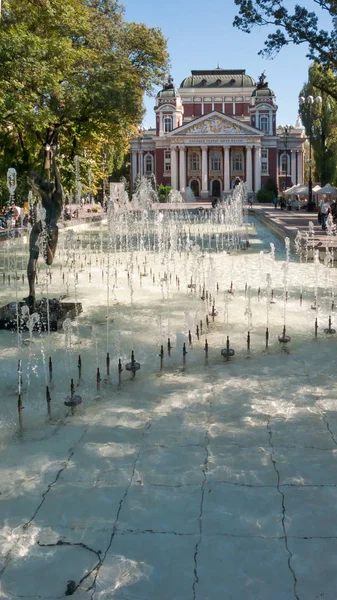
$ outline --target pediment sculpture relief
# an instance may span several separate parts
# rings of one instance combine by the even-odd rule
[[[213,118],[202,122],[189,128],[185,133],[200,134],[244,134],[245,132],[239,127],[230,123],[227,123],[221,119],[217,118]]]

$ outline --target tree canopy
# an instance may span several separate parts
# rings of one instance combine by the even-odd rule
[[[71,180],[73,173],[73,157],[80,154],[83,169],[91,168],[94,182],[103,177],[113,166],[119,167],[128,145],[128,141],[143,118],[143,94],[151,92],[154,86],[162,82],[167,71],[168,57],[165,40],[160,30],[124,20],[123,10],[118,0],[3,0],[0,24],[0,141],[1,177],[9,166],[16,166],[22,174],[41,163],[46,144],[59,144],[59,159],[64,181]],[[103,151],[107,157],[104,168],[102,161]]]
[[[239,7],[239,13],[234,20],[234,26],[249,34],[254,27],[268,26],[277,28],[268,35],[260,54],[269,58],[274,57],[283,47],[292,43],[297,45],[308,44],[308,58],[317,62],[319,66],[315,74],[315,81],[318,86],[337,99],[337,83],[335,75],[337,71],[337,0],[313,0],[317,5],[319,12],[310,11],[304,6],[296,4],[293,10],[286,7],[287,2],[283,0],[235,0],[235,4]],[[319,28],[319,16],[323,13],[327,14],[331,20],[331,30],[327,31]],[[327,71],[331,74],[327,78]]]
[[[304,85],[299,95],[305,97],[312,96],[314,97],[321,96],[323,102],[319,103],[314,102],[311,109],[311,115],[309,115],[309,107],[307,103],[300,104],[299,111],[308,137],[311,135],[314,158],[314,179],[320,182],[322,186],[328,183],[335,183],[337,174],[337,101],[323,90],[316,86],[315,83],[317,81],[316,72],[319,67],[315,62],[309,69],[308,81]]]

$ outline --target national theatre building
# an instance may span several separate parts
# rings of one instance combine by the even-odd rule
[[[142,131],[139,136],[131,141],[131,177],[134,184],[137,175],[155,176],[157,184],[169,185],[183,193],[189,186],[197,197],[205,198],[226,195],[238,180],[246,182],[249,192],[257,192],[270,176],[278,183],[280,190],[303,182],[305,133],[300,121],[285,136],[283,129],[277,127],[277,106],[275,96],[262,74],[257,82],[243,70],[226,70],[219,68],[213,70],[192,71],[182,82],[179,89],[175,89],[172,78],[157,95],[155,108],[156,128]]]

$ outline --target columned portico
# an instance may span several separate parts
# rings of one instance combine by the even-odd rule
[[[223,147],[224,153],[224,192],[229,192],[230,190],[230,149],[227,145]]]
[[[179,189],[178,188],[178,177],[177,158],[177,151],[176,147],[171,147],[171,187],[175,190]]]
[[[246,151],[246,180],[247,184],[248,192],[252,192],[253,190],[253,183],[252,172],[253,174],[252,167],[252,148],[249,146],[247,146]]]
[[[206,198],[209,196],[208,187],[208,163],[207,159],[208,153],[208,148],[207,146],[203,146],[201,147],[202,153],[202,182],[201,197]]]
[[[261,146],[255,146],[254,155],[254,187],[254,191],[257,192],[261,189]]]
[[[184,147],[180,147],[179,152],[179,188],[181,193],[185,192],[186,184],[186,148]]]

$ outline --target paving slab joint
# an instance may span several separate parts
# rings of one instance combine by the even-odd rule
[[[272,417],[268,416],[267,426],[266,424],[269,438],[269,445],[271,449],[271,455],[270,455],[274,470],[277,476],[277,490],[281,497],[282,507],[282,527],[283,531],[286,550],[288,554],[288,567],[292,575],[293,579],[293,586],[294,596],[296,600],[300,600],[297,591],[297,583],[298,583],[296,575],[291,563],[293,555],[289,548],[288,542],[288,538],[286,529],[285,524],[286,511],[285,502],[285,497],[284,493],[280,490],[280,472],[278,471],[277,464],[275,458],[275,450],[273,442],[273,434],[271,426],[271,418]]]

